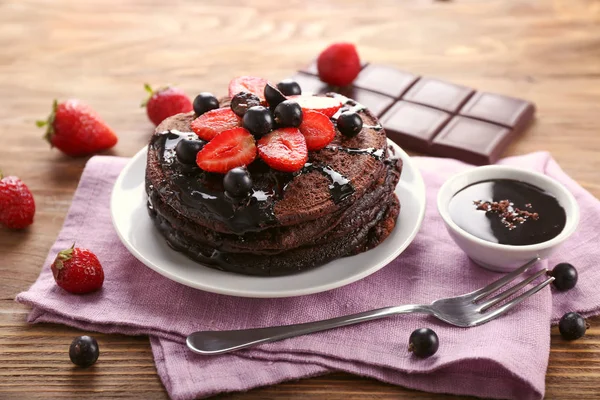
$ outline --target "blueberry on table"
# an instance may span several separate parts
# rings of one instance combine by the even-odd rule
[[[277,88],[283,94],[287,96],[295,95],[299,95],[302,94],[301,88],[299,84],[291,79],[285,79],[283,80],[277,84]]]
[[[409,343],[408,350],[418,357],[425,358],[431,356],[436,353],[439,347],[439,340],[437,334],[432,330],[428,328],[421,328],[412,332],[409,339]]]
[[[207,92],[203,92],[196,96],[193,102],[193,107],[195,114],[199,116],[203,114],[208,111],[219,108],[219,102],[217,98],[211,93]]]
[[[226,193],[233,197],[245,197],[250,191],[252,187],[252,181],[249,173],[246,168],[242,167],[238,167],[232,169],[225,174],[224,178],[223,183]]]
[[[344,112],[340,114],[337,120],[337,127],[340,132],[344,135],[348,137],[353,137],[357,135],[361,131],[363,126],[363,122],[361,118],[357,113],[353,112]]]
[[[99,347],[97,341],[93,337],[87,336],[80,336],[74,339],[69,348],[69,357],[73,363],[81,367],[87,367],[93,365],[97,360],[99,356]]]
[[[204,146],[206,142],[202,140],[186,139],[181,139],[177,144],[175,148],[176,156],[178,161],[183,164],[188,165],[196,165],[196,157],[198,153]]]
[[[570,312],[563,315],[559,322],[559,331],[562,337],[567,340],[574,340],[578,339],[584,335],[589,326],[585,319],[579,314],[574,312]]]
[[[247,110],[243,117],[243,127],[252,133],[256,137],[261,137],[269,132],[273,129],[273,117],[269,109],[262,106],[254,106]]]
[[[287,99],[282,92],[270,84],[266,84],[264,91],[265,98],[271,109],[273,109],[282,102]]]
[[[246,112],[252,107],[259,106],[261,105],[261,101],[259,97],[252,93],[248,92],[240,92],[234,96],[231,100],[230,106],[233,112],[240,117],[243,117]]]
[[[274,115],[275,121],[278,125],[286,127],[299,127],[303,119],[303,115],[301,106],[296,102],[292,100],[287,100],[282,102],[276,107],[274,111]]]
[[[572,264],[568,263],[560,263],[555,266],[553,270],[549,272],[549,275],[554,277],[553,285],[560,291],[565,291],[573,288],[576,284],[578,280],[578,272]]]

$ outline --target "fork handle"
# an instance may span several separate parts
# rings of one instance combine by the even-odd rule
[[[387,317],[393,315],[408,313],[424,313],[431,314],[432,312],[428,305],[404,305],[400,306],[387,307],[325,320],[291,325],[241,330],[219,331],[200,331],[190,334],[186,341],[188,347],[194,352],[205,355],[212,355],[221,354],[261,344],[321,331]]]

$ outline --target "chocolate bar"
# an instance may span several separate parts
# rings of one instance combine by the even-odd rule
[[[388,136],[402,147],[435,156],[455,158],[476,165],[495,163],[509,144],[525,131],[534,118],[535,106],[532,102],[499,94],[484,92],[464,86],[432,78],[418,76],[389,66],[374,64],[364,64],[360,73],[351,86],[339,88],[329,86],[319,79],[316,65],[314,61],[291,78],[299,83],[304,93],[317,93],[337,92],[353,99],[370,109],[380,120]]]

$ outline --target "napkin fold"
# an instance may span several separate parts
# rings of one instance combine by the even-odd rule
[[[548,153],[506,158],[499,163],[540,171],[562,182],[575,196],[581,208],[581,223],[577,231],[543,267],[565,261],[573,263],[581,274],[577,286],[564,294],[547,287],[504,316],[480,327],[465,329],[453,327],[423,315],[404,315],[304,336],[219,356],[200,356],[186,349],[185,337],[193,331],[239,329],[306,322],[392,305],[430,302],[438,298],[462,294],[483,286],[501,276],[474,265],[449,237],[435,207],[437,190],[448,177],[473,166],[450,159],[414,157],[427,186],[427,207],[422,229],[407,250],[383,269],[364,279],[341,288],[313,295],[278,299],[250,299],[213,294],[190,288],[164,278],[139,262],[122,245],[113,228],[109,212],[109,201],[113,183],[129,159],[101,156],[93,157],[86,166],[63,227],[44,264],[38,279],[28,290],[18,295],[16,300],[33,307],[28,319],[31,323],[48,322],[65,324],[89,331],[134,335],[149,334],[158,373],[171,398],[179,400],[210,396],[221,392],[240,391],[293,379],[304,378],[336,371],[343,371],[419,390],[494,398],[539,399],[543,397],[550,342],[550,323],[557,321],[565,311],[579,311],[588,316],[600,313],[600,293],[596,287],[600,274],[596,264],[600,258],[600,202],[566,175]],[[69,294],[55,285],[49,266],[59,251],[70,246],[74,242],[94,251],[103,264],[106,278],[102,290],[83,296]],[[433,357],[418,360],[407,351],[408,337],[413,329],[430,326],[440,337],[440,348]]]

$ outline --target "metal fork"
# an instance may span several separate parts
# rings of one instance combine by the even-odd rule
[[[491,309],[496,305],[519,291],[533,281],[547,273],[547,269],[543,269],[509,288],[508,284],[524,273],[541,259],[535,258],[516,270],[495,281],[483,288],[460,296],[436,300],[429,305],[409,305],[393,306],[325,320],[291,325],[242,330],[220,331],[200,331],[190,334],[186,341],[188,347],[194,352],[205,355],[212,355],[221,354],[261,344],[344,326],[406,313],[420,313],[432,315],[445,322],[460,327],[472,327],[486,323],[498,317],[542,289],[555,279],[551,276],[499,307]],[[506,290],[490,298],[486,298],[505,286]]]

